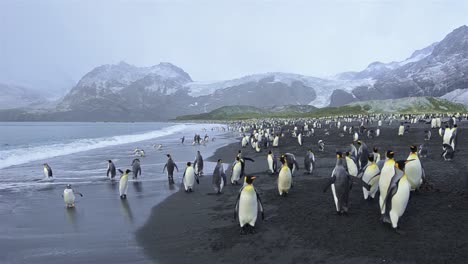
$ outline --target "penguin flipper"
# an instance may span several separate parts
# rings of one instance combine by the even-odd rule
[[[264,220],[264,209],[260,196],[256,190],[256,194],[257,198],[261,213],[262,217],[262,220]]]
[[[122,174],[124,174],[124,172],[120,169],[117,170]]]
[[[387,191],[387,194],[384,200],[385,207],[385,211],[388,212],[390,212],[391,208],[391,202],[392,198],[398,190],[398,184],[404,174],[402,171],[396,170],[395,169],[395,174],[392,178]]]
[[[235,220],[238,214],[239,208],[239,202],[241,193],[244,187],[243,186],[240,190],[236,199],[236,202],[234,214],[234,220]]]
[[[324,187],[323,192],[325,193],[331,185],[332,184],[335,182],[336,178],[336,176],[332,175],[334,176],[330,177],[328,181]]]

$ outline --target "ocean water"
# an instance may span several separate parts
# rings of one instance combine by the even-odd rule
[[[211,124],[152,123],[40,123],[0,123],[0,245],[0,263],[64,263],[64,256],[68,263],[151,263],[136,242],[134,232],[146,222],[152,208],[179,189],[186,162],[194,160],[198,149],[205,159],[212,155],[216,149],[233,141],[223,129],[223,125]],[[118,174],[115,181],[110,181],[106,176],[107,160],[111,159],[119,170],[130,169],[133,158],[140,158],[143,175],[137,180],[129,180],[128,200],[120,200],[118,190]],[[66,184],[71,184],[74,189],[83,193],[84,197],[77,197],[76,208],[71,210],[65,208],[61,195]],[[169,152],[180,169],[175,174],[176,185],[168,185],[166,175],[162,171]],[[210,136],[209,142],[204,145],[192,145],[194,133]],[[48,162],[54,173],[53,182],[44,178],[42,164]],[[210,162],[205,162],[205,174],[211,174],[215,164]],[[145,150],[145,157],[135,157],[133,152],[137,147]],[[160,151],[152,146],[162,144]],[[181,144],[181,136],[185,136],[185,144]]]

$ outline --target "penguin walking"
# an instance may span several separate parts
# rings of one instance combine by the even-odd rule
[[[374,159],[374,155],[369,155],[368,157],[368,161],[369,161],[366,167],[364,168],[359,176],[364,184],[363,188],[362,186],[363,191],[363,195],[365,200],[369,199],[369,197],[373,200],[378,189],[378,185],[380,177],[380,170],[376,163]]]
[[[424,170],[421,163],[417,153],[417,147],[413,145],[410,148],[411,151],[407,159],[409,161],[413,161],[408,163],[405,167],[405,171],[407,178],[408,181],[411,187],[411,191],[414,191],[418,189],[421,185],[423,181],[424,177]]]
[[[51,167],[47,164],[49,163],[45,163],[43,164],[44,170],[43,168],[45,178],[53,178],[53,173]]]
[[[201,151],[197,151],[197,154],[195,160],[193,164],[194,170],[195,168],[195,172],[199,177],[203,176],[203,171],[204,165],[203,158],[200,152]]]
[[[138,159],[134,159],[132,162],[132,169],[133,175],[133,179],[137,179],[139,175],[140,177],[141,175],[141,171],[140,160]]]
[[[304,158],[305,174],[309,174],[312,175],[313,171],[315,167],[315,156],[311,149],[310,148],[307,152],[305,157]]]
[[[184,172],[183,177],[183,182],[185,190],[185,192],[193,192],[193,189],[195,181],[199,184],[199,179],[193,167],[192,166],[191,162],[187,162],[187,166]]]
[[[83,198],[83,194],[79,192],[74,191],[71,186],[71,184],[67,184],[62,196],[64,200],[64,202],[67,208],[71,208],[75,207],[75,195],[79,195]]]
[[[170,154],[168,154],[166,155],[168,159],[164,167],[163,168],[163,174],[166,169],[167,169],[167,173],[169,184],[174,184],[173,174],[175,168],[179,173],[179,170],[176,164],[173,160]]]
[[[234,184],[237,185],[242,173],[242,164],[239,156],[237,156],[235,161],[232,167],[231,174],[231,184],[234,185]]]
[[[268,172],[271,174],[275,174],[277,171],[277,161],[272,151],[270,150],[267,156],[268,168]]]
[[[344,166],[345,162],[342,156],[343,156],[341,152],[337,152],[336,158],[337,158],[336,164],[331,176],[329,180],[324,189],[325,193],[331,185],[333,197],[335,204],[336,210],[339,215],[343,214],[347,214],[349,207],[348,209],[349,192],[352,186],[352,181]]]
[[[218,159],[216,166],[213,172],[212,179],[212,183],[216,194],[221,194],[222,190],[224,187],[226,183],[226,176],[222,162],[222,160],[220,159]]]
[[[396,232],[401,234],[402,232],[396,228],[398,228],[398,222],[400,218],[404,213],[406,209],[410,195],[410,191],[411,187],[408,181],[407,176],[405,172],[405,164],[413,161],[401,160],[394,163],[395,168],[394,175],[391,180],[388,187],[384,201],[385,205],[383,217],[383,222],[390,223]]]
[[[324,150],[325,144],[323,140],[319,140],[317,144],[318,144],[318,147],[319,151],[323,152]]]
[[[443,151],[441,155],[444,159],[446,161],[451,161],[454,157],[454,151],[451,145],[447,144],[443,144]]]
[[[119,189],[120,197],[121,199],[125,199],[127,198],[128,182],[128,174],[132,171],[128,169],[124,172],[123,171],[119,169],[118,171],[122,174],[121,175],[119,182]]]
[[[385,197],[386,199],[388,189],[393,176],[395,175],[395,167],[394,152],[390,150],[385,154],[387,158],[381,170],[379,182],[379,192],[380,190],[379,204],[382,216],[384,213],[385,215]]]
[[[239,222],[241,229],[241,234],[251,233],[255,233],[255,226],[259,210],[261,212],[262,220],[264,220],[264,209],[261,200],[260,196],[254,187],[253,182],[256,177],[254,176],[246,176],[246,183],[240,190],[236,200],[236,204],[235,209],[234,218],[238,217]]]
[[[280,196],[287,196],[288,193],[292,185],[292,173],[285,156],[281,156],[280,160],[282,164],[282,167],[279,173],[278,180],[278,191]]]
[[[115,166],[112,161],[113,160],[108,160],[108,165],[107,172],[106,174],[108,178],[109,176],[112,181],[116,175],[116,170]]]

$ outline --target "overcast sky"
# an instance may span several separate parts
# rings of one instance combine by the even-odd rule
[[[123,61],[139,66],[150,66],[163,61],[173,63],[182,68],[196,81],[219,80],[235,78],[250,74],[277,71],[290,72],[315,76],[325,76],[351,70],[360,71],[373,61],[386,62],[405,59],[414,51],[441,39],[455,28],[468,23],[468,0],[423,1],[401,0],[325,0],[321,1],[279,0],[244,0],[239,1],[217,0],[210,1],[184,0],[28,0],[0,0],[0,81],[20,84],[39,89],[69,89],[85,74],[96,66]]]

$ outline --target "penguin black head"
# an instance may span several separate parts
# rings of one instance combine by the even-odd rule
[[[286,163],[286,158],[283,154],[280,158],[281,163],[284,164]]]
[[[409,162],[414,161],[412,160],[400,160],[395,162],[395,167],[401,170],[404,170],[405,169],[405,165]]]
[[[238,153],[241,153],[242,151],[243,150],[238,150]]]
[[[217,161],[218,163],[222,163],[222,159],[218,159]]]
[[[358,145],[361,145],[363,143],[359,140],[357,141]]]
[[[348,151],[346,152],[345,153],[346,156],[350,156],[350,152]]]
[[[459,126],[456,124],[452,127],[456,127],[455,128]]]
[[[374,160],[374,155],[368,155],[368,160],[371,162],[375,161]]]
[[[271,149],[268,153],[268,154],[272,154],[272,153]]]
[[[338,152],[340,151],[336,152],[336,155],[337,159],[341,158],[343,156],[342,152]]]
[[[245,176],[246,178],[246,183],[248,184],[252,184],[254,180],[256,177],[254,176]]]
[[[392,159],[394,156],[394,152],[390,150],[388,152],[387,150],[386,157]]]
[[[171,156],[170,154],[166,154],[166,155],[169,159]]]
[[[411,152],[413,153],[417,152],[417,147],[413,145],[411,145],[410,148]]]
[[[108,160],[108,163],[112,163],[112,161],[110,160]]]
[[[187,162],[187,166],[191,166],[191,162]]]
[[[372,151],[377,153],[378,151],[378,149],[379,148],[375,147],[372,149],[374,150]]]
[[[67,184],[66,187],[67,189],[71,189],[71,184]]]
[[[236,158],[236,161],[240,161],[240,157],[238,155]]]
[[[131,170],[127,169],[126,168],[125,174],[127,174],[131,172]]]

